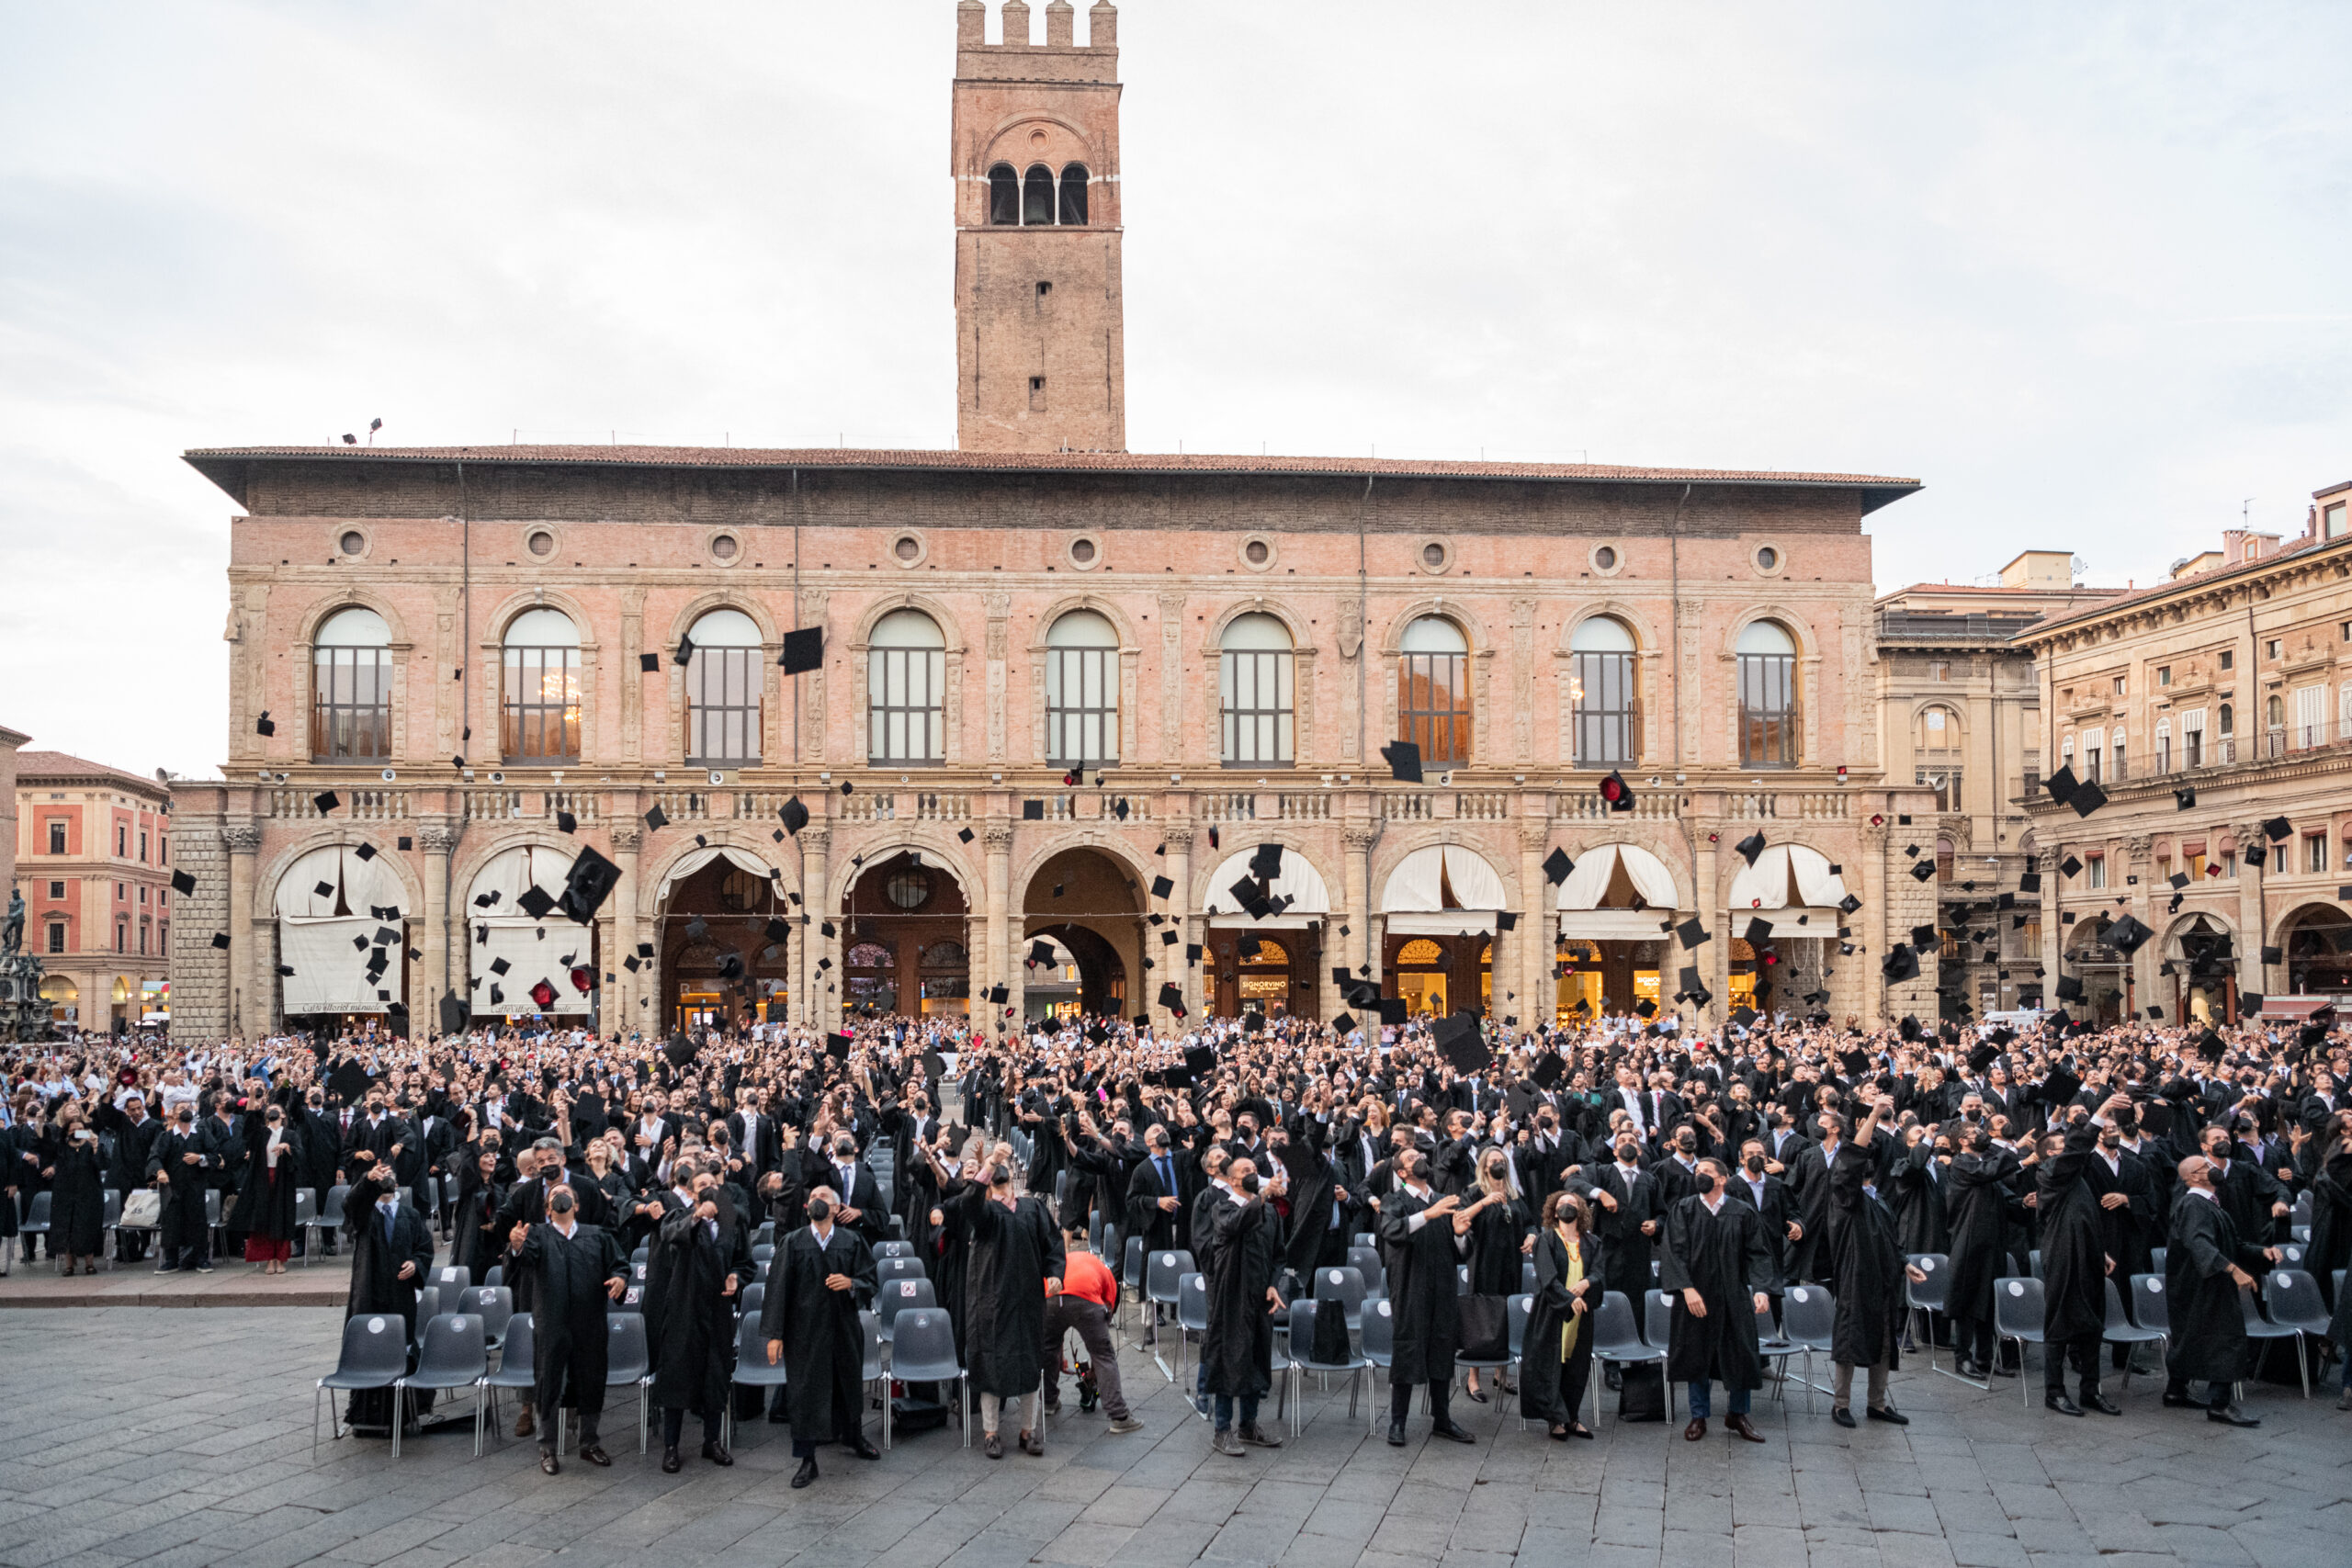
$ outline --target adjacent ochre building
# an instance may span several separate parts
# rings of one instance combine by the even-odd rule
[[[1917,485],[1866,475],[1125,452],[1114,7],[1046,6],[1045,44],[1008,4],[1008,44],[986,43],[982,6],[963,5],[953,101],[957,450],[244,447],[187,454],[233,502],[226,783],[181,788],[179,859],[198,883],[179,910],[176,1025],[185,1037],[406,1009],[422,1027],[454,993],[469,1017],[549,1011],[625,1032],[744,1012],[831,1022],[847,1006],[996,1017],[1069,1008],[1171,1021],[1165,985],[1186,1011],[1342,1012],[1334,970],[1364,971],[1419,1008],[1485,1008],[1524,1024],[1672,999],[1691,964],[1716,1015],[1739,999],[1867,1019],[1928,1009],[1936,972],[1889,988],[1878,964],[1888,942],[1933,915],[1934,891],[1906,875],[1899,816],[1932,811],[1932,795],[1882,763],[1870,550],[1861,520]],[[582,844],[612,857],[622,880],[590,928],[517,910],[532,885],[554,894]],[[1425,778],[1395,783],[1380,750],[1401,738],[1420,747]],[[818,667],[785,673],[785,636],[821,628]],[[1710,939],[1688,954],[1661,927],[1695,915]],[[1255,851],[1282,847],[1274,877],[1238,889]],[[1612,771],[1632,783],[1631,810],[1610,810],[1599,788]],[[1773,937],[1769,966],[1744,938],[1759,919]],[[1759,831],[1767,844],[1752,868],[1733,846]],[[796,796],[810,819],[794,835],[779,815]]]
[[[2235,1016],[2241,993],[2278,997],[2352,994],[2352,482],[2317,492],[2300,538],[2228,531],[2220,548],[2177,563],[2168,581],[2048,617],[2019,636],[2040,668],[2042,754],[2104,789],[2108,803],[2086,818],[2041,794],[2026,802],[2042,866],[2042,961],[2084,983],[2085,1005],[2105,1017],[2159,1006],[2165,1018]],[[2127,913],[2157,934],[2128,956],[2105,940],[2109,921]],[[2191,974],[2192,952],[2226,936],[2231,961],[2208,975]]]
[[[23,950],[40,957],[43,972],[40,991],[53,1027],[103,1032],[168,1020],[170,1011],[173,800],[170,784],[57,751],[17,749],[15,761],[14,886],[27,901]]]

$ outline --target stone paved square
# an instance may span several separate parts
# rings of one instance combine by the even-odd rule
[[[826,1450],[818,1483],[793,1493],[786,1429],[759,1423],[741,1429],[731,1471],[693,1460],[673,1478],[626,1439],[633,1410],[620,1394],[608,1408],[609,1472],[570,1461],[553,1480],[537,1472],[535,1441],[495,1440],[479,1461],[460,1427],[408,1441],[397,1464],[381,1439],[310,1440],[312,1382],[334,1363],[342,1314],[319,1307],[106,1308],[0,1310],[0,1563],[8,1568],[292,1568],[301,1563],[391,1568],[582,1568],[672,1559],[738,1568],[1063,1564],[1269,1563],[1315,1568],[1587,1563],[1616,1568],[2138,1568],[2160,1562],[2290,1568],[2344,1563],[2352,1516],[2352,1419],[2292,1390],[2249,1386],[2259,1431],[2229,1431],[2158,1405],[2159,1382],[2134,1378],[2120,1420],[2052,1416],[2006,1380],[1986,1394],[1913,1362],[1894,1382],[1912,1426],[1840,1431],[1792,1380],[1787,1404],[1759,1394],[1756,1416],[1767,1445],[1681,1441],[1679,1424],[1623,1427],[1605,1413],[1596,1442],[1553,1443],[1492,1407],[1456,1402],[1480,1442],[1389,1447],[1349,1414],[1345,1389],[1306,1391],[1303,1435],[1281,1450],[1224,1459],[1146,1356],[1125,1351],[1122,1370],[1146,1431],[1113,1437],[1069,1394],[1042,1461],[1012,1453],[993,1463],[948,1430],[912,1435],[871,1465]]]

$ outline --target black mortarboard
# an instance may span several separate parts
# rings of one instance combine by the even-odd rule
[[[1861,902],[1857,896],[1849,893],[1840,899],[1838,907],[1842,913],[1850,914],[1861,908]]]
[[[2242,849],[2242,858],[2248,866],[2259,868],[2266,863],[2268,847],[2263,841],[2256,840],[2245,844]]]
[[[2042,1103],[2055,1110],[2068,1105],[2083,1087],[2083,1079],[2063,1066],[2052,1069],[2040,1088],[2039,1096]]]
[[[333,789],[320,793],[313,797],[313,804],[322,815],[330,814],[337,808],[341,803],[338,795]]]
[[[1909,934],[1911,945],[1923,952],[1938,944],[1938,929],[1932,924],[1924,924],[1913,927]]]
[[[559,903],[564,913],[576,923],[587,924],[618,883],[619,868],[592,847],[582,845],[568,871],[565,886]],[[545,911],[532,910],[535,918]]]
[[[1379,985],[1369,981],[1351,981],[1346,986],[1343,993],[1349,1006],[1367,1010],[1377,1010],[1382,998]]]
[[[1174,890],[1173,881],[1163,874],[1155,877],[1150,886],[1150,896],[1155,898],[1165,898],[1170,896]]]
[[[2197,803],[2196,793],[2193,787],[2185,787],[2174,790],[2177,811],[2193,809]]]
[[[2128,914],[2116,921],[2109,928],[2104,939],[2108,943],[2125,954],[2132,953],[2153,935],[2151,930]]]
[[[557,902],[535,884],[517,897],[517,906],[534,919],[543,919]]]
[[[1760,916],[1751,916],[1743,934],[1743,939],[1753,947],[1759,947],[1769,942],[1772,934],[1771,922]]]
[[[255,730],[258,735],[265,737],[273,737],[276,729],[274,722],[270,717],[267,710],[263,710],[255,721]]]
[[[372,844],[364,841],[356,846],[354,852],[363,862],[372,861],[378,852]]]
[[[1491,1061],[1492,1053],[1482,1038],[1476,1016],[1466,1012],[1454,1012],[1439,1021],[1433,1032],[1435,1043],[1450,1064],[1459,1072],[1474,1072]]]
[[[528,993],[536,1006],[544,1010],[551,1007],[557,997],[557,992],[550,982],[543,977],[535,983]]]
[[[2028,871],[2020,874],[2017,891],[2020,894],[2037,893],[2041,892],[2041,877],[2039,872]]]
[[[854,1036],[846,1032],[829,1032],[824,1039],[827,1055],[839,1059],[846,1059],[854,1043]]]
[[[820,919],[819,928],[820,936],[830,939],[837,934],[834,923],[828,919]]]
[[[1047,940],[1040,939],[1033,942],[1026,961],[1032,964],[1046,964],[1052,962],[1054,952],[1053,944]]]
[[[1343,1011],[1336,1016],[1331,1021],[1331,1027],[1340,1034],[1343,1036],[1353,1032],[1356,1027],[1356,1021],[1351,1014]]]
[[[2071,763],[2066,763],[2043,781],[2042,787],[2053,800],[2065,805],[2078,787],[2078,782],[2071,767]]]
[[[1759,829],[1735,844],[1735,849],[1740,853],[1748,865],[1752,867],[1766,846],[1766,838]]]
[[[177,870],[173,874],[170,885],[175,892],[183,896],[192,895],[196,887],[195,878],[185,870]]]
[[[993,1005],[1003,1005],[1009,998],[1009,987],[1000,984],[991,987],[987,994],[987,1000]]]
[[[2055,983],[2054,993],[2061,1001],[2080,1001],[2084,996],[2084,987],[2078,976],[2062,975]]]
[[[1256,935],[1245,932],[1238,940],[1236,950],[1239,958],[1246,961],[1256,957],[1262,949],[1262,945]]]
[[[1419,748],[1416,743],[1400,740],[1383,746],[1380,753],[1389,765],[1392,779],[1397,782],[1419,783],[1424,782]]]
[[[622,967],[634,974],[642,966],[642,962],[632,953],[625,956],[622,962]]]
[[[1839,1055],[1839,1065],[1844,1074],[1850,1078],[1860,1077],[1869,1072],[1870,1057],[1868,1051],[1857,1048],[1845,1051]],[[1917,1037],[1917,1026],[1913,1020],[1913,1032],[1905,1039]]]
[[[1161,931],[1161,946],[1174,946],[1181,939],[1181,931],[1173,927]]]
[[[822,627],[806,627],[786,632],[782,641],[780,665],[787,676],[816,670],[821,665],[823,651]]]
[[[2276,964],[2283,962],[2283,948],[2277,946],[2267,945],[2260,948],[2259,960],[2263,964]]]
[[[2083,863],[2076,857],[2070,853],[2063,861],[2059,868],[2064,876],[2072,878],[2079,874],[2083,868]]]
[[[2198,1041],[2196,1048],[2199,1055],[2209,1061],[2219,1062],[2224,1054],[2224,1042],[2218,1032],[2209,1029]]]
[[[1498,931],[1506,932],[1514,931],[1519,918],[1515,911],[1504,910],[1497,912],[1495,919]]]
[[[789,939],[790,924],[779,917],[771,916],[765,922],[764,933],[771,943],[784,943]]]
[[[399,836],[396,840],[396,849],[404,852],[413,851],[413,836]]]
[[[1710,939],[1710,935],[1698,917],[1694,915],[1674,929],[1682,947],[1686,950],[1694,949]]]
[[[1699,969],[1694,965],[1687,965],[1680,969],[1678,979],[1681,994],[1692,994],[1701,990],[1702,984]]]
[[[683,1068],[690,1063],[696,1055],[697,1047],[688,1034],[681,1032],[664,1044],[663,1055],[674,1068]]]
[[[1162,983],[1158,994],[1158,1004],[1164,1010],[1182,1015],[1184,1011],[1182,993],[1179,987],[1171,983]]]
[[[1924,882],[1935,877],[1937,869],[1934,862],[1928,860],[1917,860],[1910,869],[1910,874],[1915,881]]]
[[[1409,1013],[1409,1003],[1403,998],[1384,998],[1377,1003],[1383,1025],[1400,1025],[1407,1022]]]
[[[1562,849],[1554,847],[1542,863],[1548,884],[1561,884],[1574,869],[1573,862]]]
[[[1619,773],[1612,771],[1601,782],[1598,791],[1607,807],[1614,812],[1631,812],[1634,808],[1634,798],[1631,787]]]
[[[1251,874],[1269,882],[1281,874],[1283,848],[1279,843],[1267,842],[1259,844],[1248,863]]]
[[[1534,1065],[1532,1075],[1538,1087],[1547,1090],[1554,1089],[1566,1077],[1566,1062],[1555,1052],[1547,1050],[1540,1054]]]
[[[335,890],[334,885],[323,880],[314,885],[314,896],[322,898],[333,898]]]
[[[2177,872],[2167,878],[2167,885],[2177,890],[2187,887],[2189,884],[2190,879],[2186,873]]]
[[[780,809],[780,818],[786,830],[796,835],[806,826],[809,818],[809,812],[797,795],[788,799]]]
[[[1989,1044],[1981,1044],[1968,1055],[1967,1062],[1972,1072],[1982,1075],[1999,1054],[1996,1046]]]
[[[649,830],[659,830],[668,825],[669,819],[660,805],[656,804],[644,814],[643,819]]]
[[[1022,806],[1023,820],[1043,821],[1045,802],[1041,799],[1023,799]]]
[[[577,822],[575,816],[569,811],[558,810],[556,820],[559,830],[566,834],[576,833]]]
[[[1883,976],[1887,981],[1894,983],[1906,982],[1916,978],[1921,973],[1915,951],[1906,946],[1898,946],[1886,953],[1882,962]]]
[[[2261,825],[2262,832],[2269,840],[2281,840],[2290,836],[2292,829],[2291,824],[2287,817],[2279,816],[2264,821]]]
[[[682,668],[689,664],[695,649],[690,636],[682,635],[677,648],[673,655],[673,665]]]

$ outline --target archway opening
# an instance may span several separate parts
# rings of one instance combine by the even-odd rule
[[[1034,1019],[1077,1011],[1089,1016],[1126,1017],[1141,1012],[1147,976],[1141,966],[1148,956],[1159,973],[1173,977],[1180,957],[1165,962],[1145,952],[1144,899],[1129,868],[1102,850],[1079,846],[1051,854],[1032,874],[1023,897],[1022,962],[1041,936],[1058,945],[1076,972],[1074,992],[1065,995],[1054,989],[1045,964],[1027,969],[1024,976],[1025,1016]]]
[[[789,1000],[790,949],[805,934],[773,870],[747,848],[709,844],[684,856],[669,871],[660,895],[657,995],[663,1027],[672,1031],[784,1021]],[[786,919],[786,941],[774,941],[768,922]]]
[[[1487,1011],[1491,999],[1491,947],[1497,915],[1507,904],[1504,885],[1493,866],[1476,852],[1459,845],[1432,846],[1411,852],[1391,872],[1381,894],[1385,994],[1408,1000],[1409,1012]]]
[[[2294,909],[2280,926],[2290,994],[2352,994],[2352,917],[2335,905],[2312,904]]]
[[[869,860],[848,891],[842,934],[844,958],[842,996],[845,1011],[865,1017],[965,1014],[970,1010],[968,950],[972,939],[969,900],[956,875],[919,851],[907,850]]]

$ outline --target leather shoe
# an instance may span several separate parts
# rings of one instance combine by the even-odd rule
[[[2120,1416],[2122,1413],[2120,1406],[2098,1389],[2093,1388],[2082,1391],[2079,1396],[2080,1404],[2088,1409],[2096,1410],[2105,1415]]]
[[[592,1444],[582,1448],[578,1451],[578,1457],[586,1461],[600,1467],[609,1467],[612,1461],[606,1451],[598,1444]]]
[[[2045,1408],[2057,1413],[2073,1416],[2082,1416],[2086,1412],[2062,1391],[2051,1391],[2045,1394]]]
[[[721,1443],[715,1441],[706,1442],[702,1448],[702,1457],[707,1461],[722,1467],[731,1466],[734,1461],[731,1455]]]
[[[796,1489],[805,1488],[817,1477],[818,1470],[815,1457],[811,1455],[802,1460],[790,1483],[791,1486]]]
[[[2261,1425],[2260,1419],[2247,1416],[2240,1405],[2233,1404],[2220,1408],[2208,1408],[2208,1421],[2241,1427],[2256,1427]]]
[[[849,1451],[856,1458],[865,1461],[878,1461],[881,1457],[880,1450],[869,1440],[860,1435],[849,1446]]]
[[[1390,1446],[1402,1447],[1407,1445],[1408,1440],[1406,1424],[1400,1420],[1393,1420],[1389,1426],[1386,1440]]]
[[[661,1465],[662,1472],[668,1474],[678,1473],[683,1468],[683,1459],[679,1449],[674,1446],[665,1447]]]
[[[2166,1392],[2162,1396],[2161,1403],[2165,1407],[2175,1408],[2183,1408],[2193,1407],[2199,1403],[2187,1394]]]
[[[539,1464],[543,1473],[551,1476],[558,1474],[560,1469],[559,1458],[552,1450],[541,1450]]]
[[[1450,1421],[1444,1425],[1433,1428],[1433,1435],[1463,1444],[1475,1444],[1476,1440],[1475,1435],[1458,1425]]]
[[[518,1415],[514,1428],[514,1437],[520,1438],[531,1436],[535,1429],[535,1416],[533,1410],[526,1405]]]
[[[1882,1407],[1866,1407],[1865,1415],[1867,1419],[1889,1423],[1899,1426],[1908,1426],[1909,1418],[1889,1404]]]
[[[1764,1436],[1756,1430],[1747,1415],[1735,1413],[1724,1418],[1726,1430],[1744,1440],[1754,1443],[1762,1443],[1766,1441]]]
[[[1707,1428],[1707,1417],[1701,1416],[1692,1418],[1686,1427],[1683,1436],[1687,1441],[1698,1441],[1704,1438]]]
[[[1839,1427],[1848,1429],[1853,1429],[1859,1425],[1849,1408],[1842,1407],[1832,1407],[1831,1417],[1834,1423]]]
[[[1622,1371],[1617,1366],[1611,1365],[1606,1369],[1604,1376],[1605,1387],[1611,1391],[1618,1391],[1622,1389]]]

